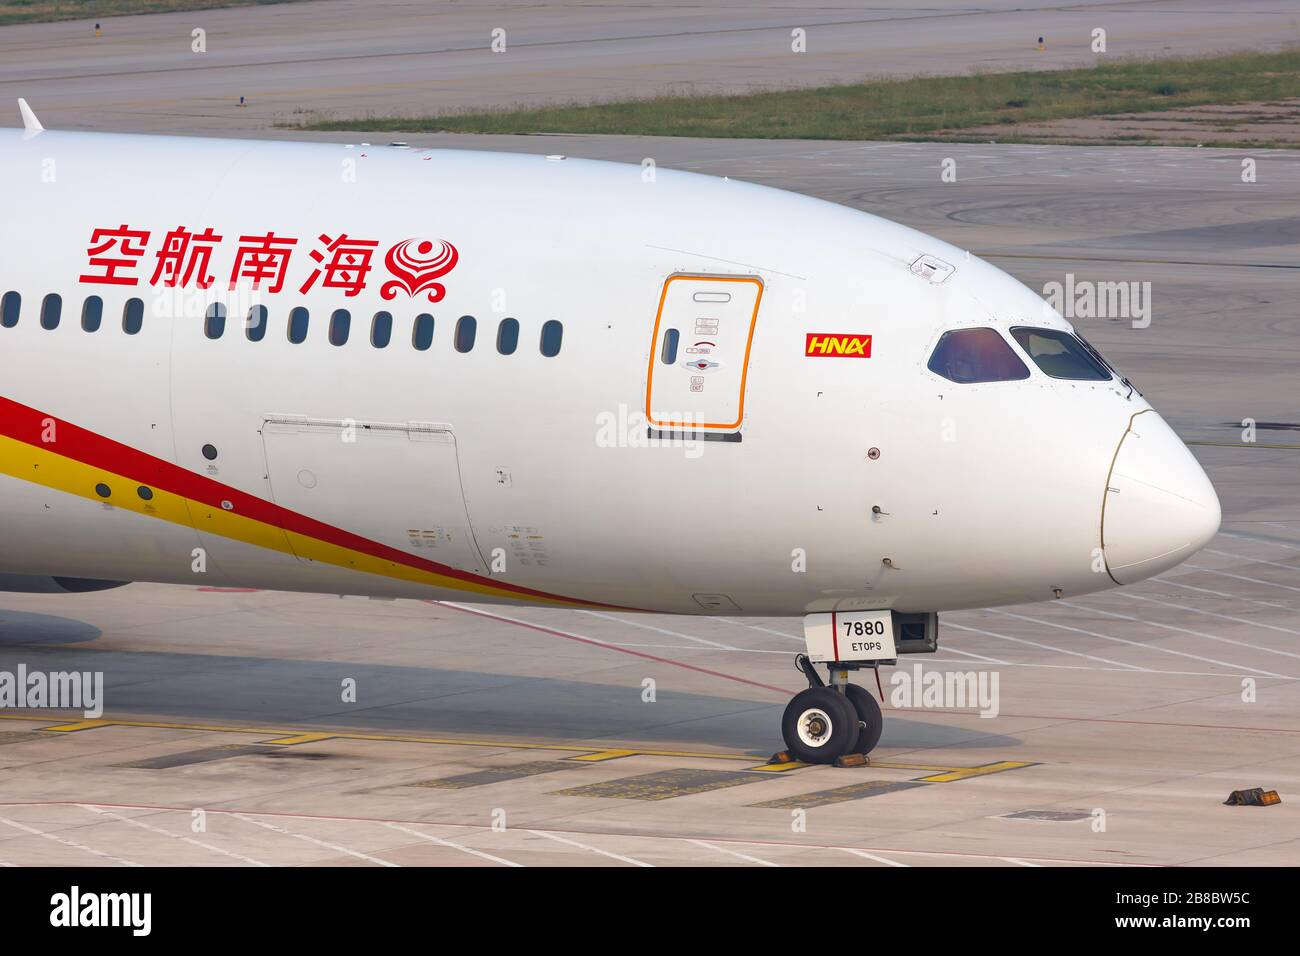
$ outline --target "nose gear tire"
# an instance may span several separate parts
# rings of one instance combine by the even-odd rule
[[[855,751],[859,736],[859,715],[853,704],[841,693],[829,687],[816,687],[802,691],[793,698],[785,710],[782,722],[782,731],[788,752],[801,762],[820,764],[832,763],[839,757]]]

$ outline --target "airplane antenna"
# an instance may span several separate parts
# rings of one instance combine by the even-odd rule
[[[18,104],[26,132],[42,132],[44,128],[37,117],[24,98],[18,98]]]

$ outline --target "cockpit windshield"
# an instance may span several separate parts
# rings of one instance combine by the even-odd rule
[[[1069,333],[1054,329],[1027,327],[1013,327],[1010,332],[1023,349],[1045,374],[1053,378],[1080,381],[1109,381],[1112,377],[1111,370],[1091,348]]]
[[[969,328],[945,332],[941,337],[927,365],[929,370],[954,382],[964,384],[1025,379],[1029,377],[1029,370],[1002,336],[994,328]]]

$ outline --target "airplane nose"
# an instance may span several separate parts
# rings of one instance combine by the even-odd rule
[[[1209,542],[1218,531],[1222,512],[1216,491],[1194,456],[1157,412],[1148,410],[1135,416],[1120,443],[1104,497],[1102,527],[1103,551],[1111,577],[1119,584],[1130,584],[1174,567]]]

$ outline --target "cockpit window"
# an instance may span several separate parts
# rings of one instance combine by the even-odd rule
[[[1055,329],[1024,327],[1013,327],[1010,333],[1046,375],[1059,379],[1086,381],[1109,381],[1112,377],[1110,369],[1094,355],[1092,351],[1071,334]]]
[[[1112,363],[1107,359],[1082,335],[1076,332],[1075,335],[1092,357],[1102,364],[1130,390],[1130,395],[1134,391],[1141,393],[1125,375]]]
[[[927,365],[929,370],[952,381],[964,384],[1025,379],[1029,377],[1029,370],[1003,337],[993,328],[970,328],[948,331],[941,337]]]

